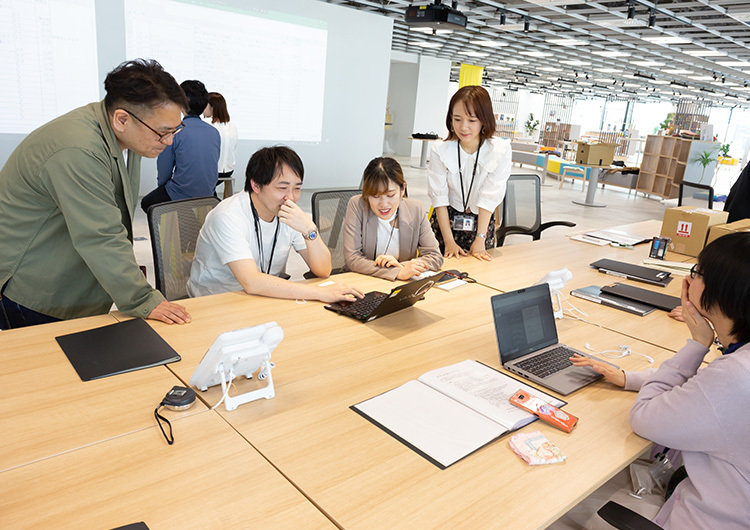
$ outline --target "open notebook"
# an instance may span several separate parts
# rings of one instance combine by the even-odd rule
[[[466,361],[428,372],[414,380],[351,407],[355,411],[442,469],[449,466],[509,432],[520,428],[537,418],[512,404],[508,400],[517,390],[521,389],[558,407],[566,403],[477,361]]]

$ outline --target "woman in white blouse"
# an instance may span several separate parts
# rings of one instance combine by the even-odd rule
[[[238,133],[235,126],[230,120],[225,98],[219,92],[209,92],[209,102],[203,114],[205,118],[211,118],[211,124],[217,129],[220,134],[220,152],[218,166],[218,174],[217,187],[222,179],[227,179],[233,174],[238,140]]]
[[[348,204],[343,230],[344,254],[347,268],[352,271],[393,280],[407,280],[428,270],[438,271],[443,261],[435,236],[430,226],[424,207],[420,201],[405,197],[406,186],[401,166],[392,158],[374,158],[368,165],[363,174],[362,194],[351,198]]]
[[[486,249],[495,247],[495,226],[494,211],[504,198],[511,167],[511,142],[494,137],[496,125],[490,97],[487,91],[479,86],[467,86],[458,90],[450,101],[446,121],[449,134],[446,141],[436,141],[431,153],[428,178],[428,191],[435,213],[431,221],[442,251],[447,259],[469,254],[481,260],[492,260]]]

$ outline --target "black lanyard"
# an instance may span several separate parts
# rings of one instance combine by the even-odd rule
[[[467,196],[464,195],[464,188],[461,168],[460,153],[460,141],[457,141],[458,166],[459,170],[459,174],[462,196],[463,209],[462,213],[466,213],[468,206],[468,200],[470,197],[473,186],[474,181],[478,163],[479,156],[479,152],[481,148],[483,142],[481,140],[477,150],[475,154],[476,157],[471,180]]]
[[[264,249],[263,251],[262,231],[260,227],[260,221],[259,216],[252,200],[252,196],[250,196],[250,200],[254,221],[256,235],[259,247],[260,259],[260,265],[259,267],[262,273],[270,274],[272,261],[274,256],[275,248],[279,231],[279,220],[277,215],[276,217],[276,227],[268,264],[267,270],[263,270],[263,257]]]
[[[391,229],[387,244],[384,250],[383,254],[386,255],[391,242],[398,216],[399,209],[397,209],[394,219],[391,225]],[[377,237],[376,242],[373,260],[377,259]]]

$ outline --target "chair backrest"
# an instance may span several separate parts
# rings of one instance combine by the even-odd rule
[[[503,213],[501,227],[514,226],[526,228],[531,232],[536,231],[541,225],[541,207],[540,176],[533,174],[519,174],[510,176],[507,182],[507,189],[502,209]]]
[[[151,239],[156,283],[156,288],[161,291],[167,300],[176,300],[187,298],[187,285],[199,232],[209,212],[219,203],[219,198],[208,197],[180,200],[157,204],[150,207],[147,214],[150,235]]]
[[[313,223],[318,227],[319,235],[330,249],[332,264],[332,273],[338,273],[344,271],[345,263],[343,247],[343,225],[348,203],[350,198],[361,193],[360,189],[340,189],[314,192],[311,198]]]
[[[711,209],[713,205],[713,198],[714,192],[711,186],[692,182],[682,181],[679,188],[678,206],[696,206]]]

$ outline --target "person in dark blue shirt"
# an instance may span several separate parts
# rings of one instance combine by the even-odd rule
[[[176,200],[210,196],[214,195],[220,147],[220,135],[214,127],[201,119],[200,115],[208,103],[209,95],[203,83],[196,80],[187,80],[180,84],[189,101],[188,113],[183,120],[185,127],[174,138],[172,143],[157,158],[157,188],[144,197],[141,202],[142,209],[147,212],[151,205]]]

